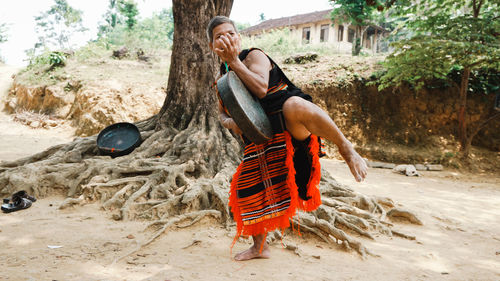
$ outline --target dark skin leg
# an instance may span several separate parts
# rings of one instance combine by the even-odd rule
[[[363,181],[367,174],[367,164],[355,150],[350,142],[346,138],[327,113],[316,105],[299,97],[292,97],[287,100],[283,107],[283,111],[285,118],[287,130],[295,139],[302,140],[306,139],[311,133],[324,138],[334,143],[338,146],[340,153],[345,160],[357,182]]]
[[[266,258],[266,259],[270,257],[270,250],[265,238],[267,235],[267,233],[263,234],[261,234],[254,236],[252,236],[254,244],[253,246],[248,249],[235,255],[234,259],[238,261],[243,261],[252,259],[257,258]],[[262,248],[262,252],[260,252],[261,246]],[[264,243],[263,247],[262,243]]]

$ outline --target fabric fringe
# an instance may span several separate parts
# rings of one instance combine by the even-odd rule
[[[298,188],[295,182],[295,172],[293,160],[294,150],[291,137],[287,131],[284,132],[285,137],[286,147],[287,150],[285,164],[289,171],[286,182],[287,188],[289,189],[290,199],[290,205],[283,215],[265,220],[255,224],[247,225],[243,225],[243,222],[241,218],[241,213],[237,203],[237,182],[242,170],[243,162],[239,165],[236,172],[233,177],[230,188],[229,205],[233,214],[234,219],[237,224],[237,231],[234,239],[231,245],[231,249],[241,235],[251,235],[253,236],[266,233],[278,229],[284,230],[290,226],[290,218],[296,215],[296,211],[298,206]]]
[[[321,179],[321,168],[319,160],[319,152],[318,154],[320,148],[317,136],[311,135],[309,145],[309,153],[312,157],[312,161],[311,174],[308,182],[307,189],[307,194],[308,200],[303,200],[299,198],[299,202],[298,205],[301,210],[308,212],[316,210],[321,204],[321,197],[319,189],[319,183]]]
[[[232,213],[233,213],[233,217],[237,224],[237,227],[236,234],[231,245],[231,255],[232,253],[232,249],[239,237],[241,236],[242,232],[242,227],[241,212],[238,206],[237,201],[237,191],[236,189],[238,180],[242,170],[243,164],[243,162],[241,162],[237,169],[237,170],[233,176],[230,187],[229,196],[229,202],[228,204]]]
[[[317,137],[311,136],[309,147],[309,151],[312,156],[312,161],[311,174],[307,188],[308,190],[307,195],[311,199],[304,201],[298,195],[298,187],[295,181],[295,176],[296,172],[293,161],[294,149],[291,137],[289,133],[286,131],[284,132],[287,150],[285,163],[289,171],[286,182],[287,187],[290,193],[290,206],[283,215],[262,221],[258,223],[250,225],[244,225],[241,216],[241,212],[238,206],[237,199],[237,183],[243,167],[243,161],[238,167],[232,179],[229,195],[229,206],[237,225],[237,229],[236,234],[231,245],[231,250],[240,236],[245,235],[251,235],[253,236],[266,233],[280,228],[282,232],[290,226],[290,219],[297,214],[297,209],[305,211],[314,211],[321,203],[320,193],[318,187],[321,176],[321,171],[318,154],[319,148]],[[300,236],[300,225],[297,230]]]

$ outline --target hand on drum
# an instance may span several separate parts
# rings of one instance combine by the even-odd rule
[[[226,127],[232,130],[235,134],[241,135],[243,134],[241,130],[232,118],[228,118],[226,122],[228,122],[229,127]]]

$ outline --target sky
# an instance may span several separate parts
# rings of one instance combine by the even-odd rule
[[[0,0],[0,23],[6,23],[9,29],[7,42],[0,45],[0,54],[8,64],[21,66],[26,64],[25,50],[33,47],[38,37],[35,31],[35,24],[34,17],[47,10],[54,4],[54,0]],[[331,8],[328,0],[234,0],[233,6],[230,18],[237,22],[255,25],[259,22],[261,13],[263,13],[266,19],[271,19],[324,10]],[[90,30],[73,39],[79,45],[83,45],[89,40],[96,38],[98,23],[103,21],[103,17],[108,5],[108,0],[67,0],[70,6],[83,11],[83,25]],[[172,5],[170,0],[136,0],[141,18],[149,17],[154,13]]]

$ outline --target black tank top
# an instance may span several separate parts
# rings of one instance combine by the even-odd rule
[[[285,101],[289,98],[293,96],[298,96],[310,101],[312,101],[311,96],[303,93],[301,89],[295,86],[286,76],[277,64],[266,54],[271,63],[272,67],[269,74],[268,89],[268,94],[270,89],[272,89],[284,83],[287,85],[286,89],[281,90],[265,96],[265,97],[259,100],[266,113],[268,114],[281,111],[283,105]],[[255,48],[241,50],[243,51],[239,54],[239,58],[242,62],[246,58],[251,51],[257,50],[262,52],[262,50]],[[231,71],[230,67],[227,67],[225,63],[221,63],[220,70],[221,75],[226,74],[226,68]]]

